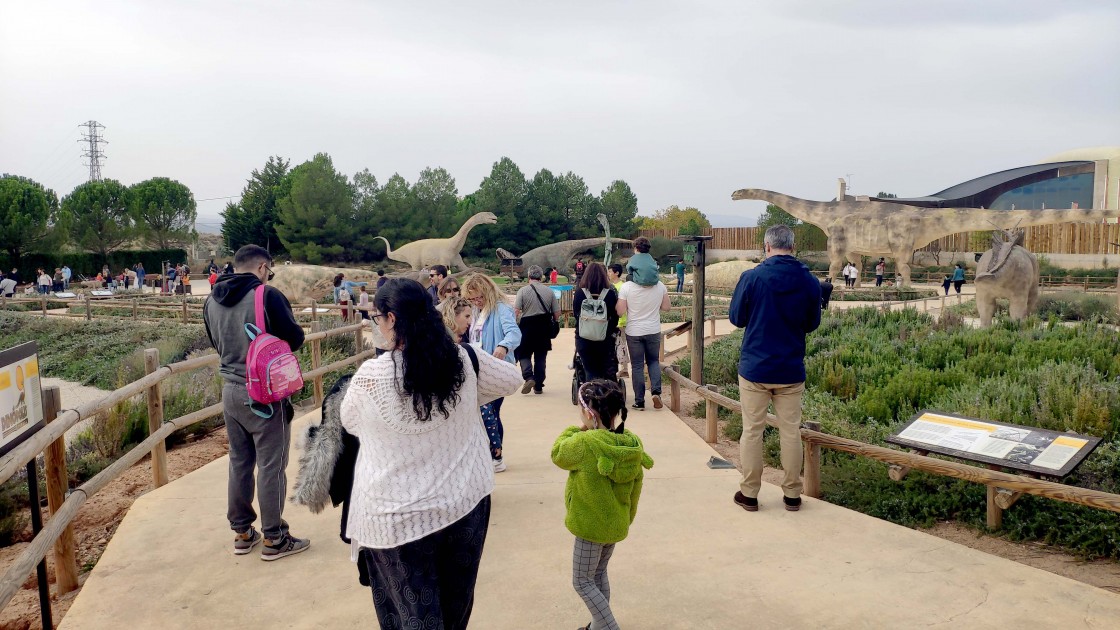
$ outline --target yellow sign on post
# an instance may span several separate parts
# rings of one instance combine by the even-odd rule
[[[43,407],[37,358],[37,345],[34,341],[0,352],[0,455],[7,453],[44,426]]]

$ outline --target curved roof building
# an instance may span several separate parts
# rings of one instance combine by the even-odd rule
[[[1088,208],[1120,208],[1120,147],[1096,147],[1067,151],[1038,164],[1001,171],[964,182],[925,197],[893,199],[871,199],[924,207],[965,207],[999,209]]]

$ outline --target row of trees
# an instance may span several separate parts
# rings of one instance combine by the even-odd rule
[[[396,173],[382,184],[366,168],[350,178],[336,170],[329,155],[322,153],[291,169],[289,160],[271,156],[262,169],[253,171],[238,203],[229,203],[223,211],[223,236],[232,251],[249,242],[263,245],[275,255],[286,253],[296,259],[314,263],[333,261],[372,261],[384,258],[384,244],[374,236],[384,236],[395,247],[421,238],[451,237],[470,216],[480,212],[491,212],[498,216],[498,224],[478,226],[471,233],[464,249],[464,255],[491,257],[498,246],[519,254],[556,241],[603,235],[596,217],[602,212],[609,220],[613,235],[628,237],[636,231],[637,199],[625,181],[617,180],[597,195],[591,194],[583,178],[571,172],[559,176],[544,168],[528,179],[509,157],[498,160],[475,192],[460,197],[455,179],[443,168],[425,168],[413,184]]]
[[[127,187],[112,179],[85,182],[79,185],[60,202],[55,192],[28,178],[6,174],[0,177],[0,242],[14,265],[24,253],[56,251],[68,242],[79,250],[95,253],[104,257],[128,243],[142,239],[152,246],[167,250],[172,244],[185,242],[194,236],[194,224],[197,213],[194,196],[188,187],[174,180],[158,176]]]

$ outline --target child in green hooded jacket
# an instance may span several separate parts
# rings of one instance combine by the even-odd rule
[[[567,428],[554,443],[551,456],[557,466],[570,472],[565,488],[567,510],[565,525],[576,537],[573,556],[573,585],[591,613],[594,620],[582,630],[614,630],[619,627],[609,606],[610,590],[607,575],[607,565],[617,542],[625,539],[636,514],[643,478],[643,468],[651,468],[654,462],[644,451],[640,439],[624,427],[626,416],[625,394],[616,382],[598,379],[583,384],[578,391],[583,426]]]

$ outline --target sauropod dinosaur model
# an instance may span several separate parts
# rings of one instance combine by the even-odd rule
[[[481,212],[471,216],[452,237],[424,239],[408,243],[393,250],[385,237],[379,236],[374,238],[384,240],[386,247],[386,258],[409,264],[414,271],[431,265],[442,264],[449,268],[456,267],[461,270],[468,268],[461,256],[461,252],[470,231],[476,226],[482,224],[497,224],[497,216],[489,212]]]
[[[993,223],[1016,223],[1024,227],[1057,223],[1099,221],[1115,215],[1116,210],[1092,209],[995,210],[975,208],[927,208],[882,201],[842,201],[824,202],[812,201],[761,189],[741,189],[732,194],[732,200],[759,199],[777,205],[796,218],[820,227],[828,237],[829,279],[835,279],[845,261],[858,262],[861,255],[892,257],[905,286],[910,284],[910,260],[914,251],[939,238],[959,232],[989,230]]]
[[[1039,265],[1036,256],[1021,246],[1026,232],[1020,229],[992,231],[992,248],[985,252],[978,261],[975,284],[977,309],[982,328],[990,326],[995,310],[997,297],[1009,300],[1009,315],[1014,320],[1024,320],[1037,306],[1039,287]]]
[[[574,255],[582,251],[605,245],[606,237],[594,237],[596,238],[578,239],[553,243],[536,248],[520,256],[512,254],[506,250],[498,248],[498,257],[507,259],[516,258],[522,258],[523,268],[527,271],[531,265],[540,265],[542,269],[550,267],[555,268],[565,273],[571,270],[571,261]],[[610,240],[613,245],[632,245],[632,241],[627,239],[611,238]]]

